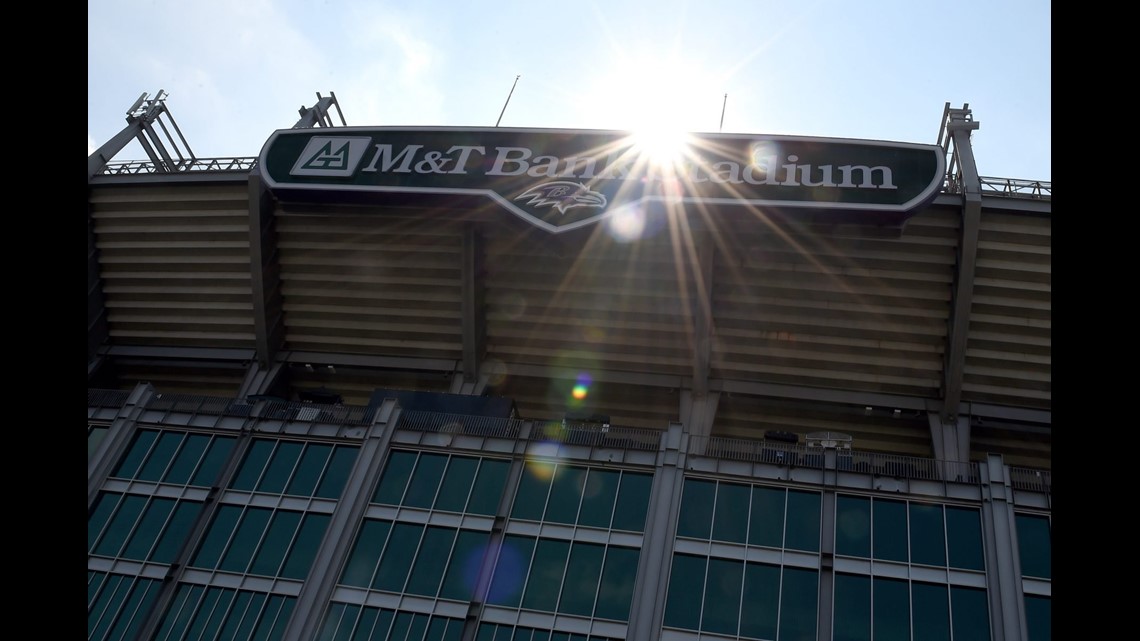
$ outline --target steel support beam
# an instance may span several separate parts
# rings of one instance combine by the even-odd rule
[[[255,168],[250,173],[248,179],[250,264],[256,352],[260,367],[269,368],[275,362],[277,352],[284,342],[283,304],[280,289],[280,268],[275,227],[274,202],[263,181],[259,169]]]
[[[483,248],[481,238],[476,223],[465,223],[463,232],[462,263],[461,267],[462,297],[463,381],[468,384],[475,383],[479,374],[481,357],[485,352],[485,317]]]

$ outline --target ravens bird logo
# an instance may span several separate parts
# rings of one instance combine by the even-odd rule
[[[537,207],[552,206],[564,215],[567,209],[586,206],[591,207],[605,207],[607,203],[605,195],[589,189],[585,184],[566,181],[556,181],[541,184],[530,188],[518,196],[514,200],[530,199],[525,203]]]

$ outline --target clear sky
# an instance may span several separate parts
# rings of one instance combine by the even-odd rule
[[[1051,181],[1051,0],[867,0],[776,0],[494,0],[88,0],[88,154],[124,129],[126,111],[142,93],[167,92],[166,105],[195,157],[257,156],[273,130],[292,128],[301,109],[334,92],[348,126],[487,126],[629,130],[653,124],[695,132],[801,135],[935,144],[945,104],[970,107],[980,126],[972,138],[979,173],[984,176]],[[114,160],[145,160],[141,146],[131,142]]]

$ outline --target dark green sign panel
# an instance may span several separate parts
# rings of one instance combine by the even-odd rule
[[[282,195],[298,191],[445,194],[486,197],[538,227],[554,233],[578,228],[630,208],[663,203],[755,208],[761,211],[798,211],[822,213],[842,222],[897,225],[938,195],[944,178],[945,156],[938,145],[784,136],[709,134],[692,135],[674,157],[667,160],[649,153],[645,144],[627,132],[580,130],[485,128],[375,128],[344,127],[333,129],[293,129],[274,132],[263,148],[258,164],[269,190]]]

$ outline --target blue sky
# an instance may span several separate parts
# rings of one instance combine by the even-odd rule
[[[514,127],[628,130],[654,124],[695,132],[793,135],[935,143],[946,102],[957,108],[968,103],[981,127],[973,134],[973,147],[981,176],[1051,181],[1051,5],[1049,0],[958,0],[952,3],[921,0],[821,0],[802,2],[758,0],[579,0],[575,2],[423,0],[404,2],[373,0],[88,0],[88,154],[124,128],[126,111],[142,93],[168,92],[166,104],[195,157],[256,156],[273,130],[291,128],[299,119],[298,109],[334,92],[349,126],[493,126]],[[140,160],[147,156],[132,142],[114,160]]]

